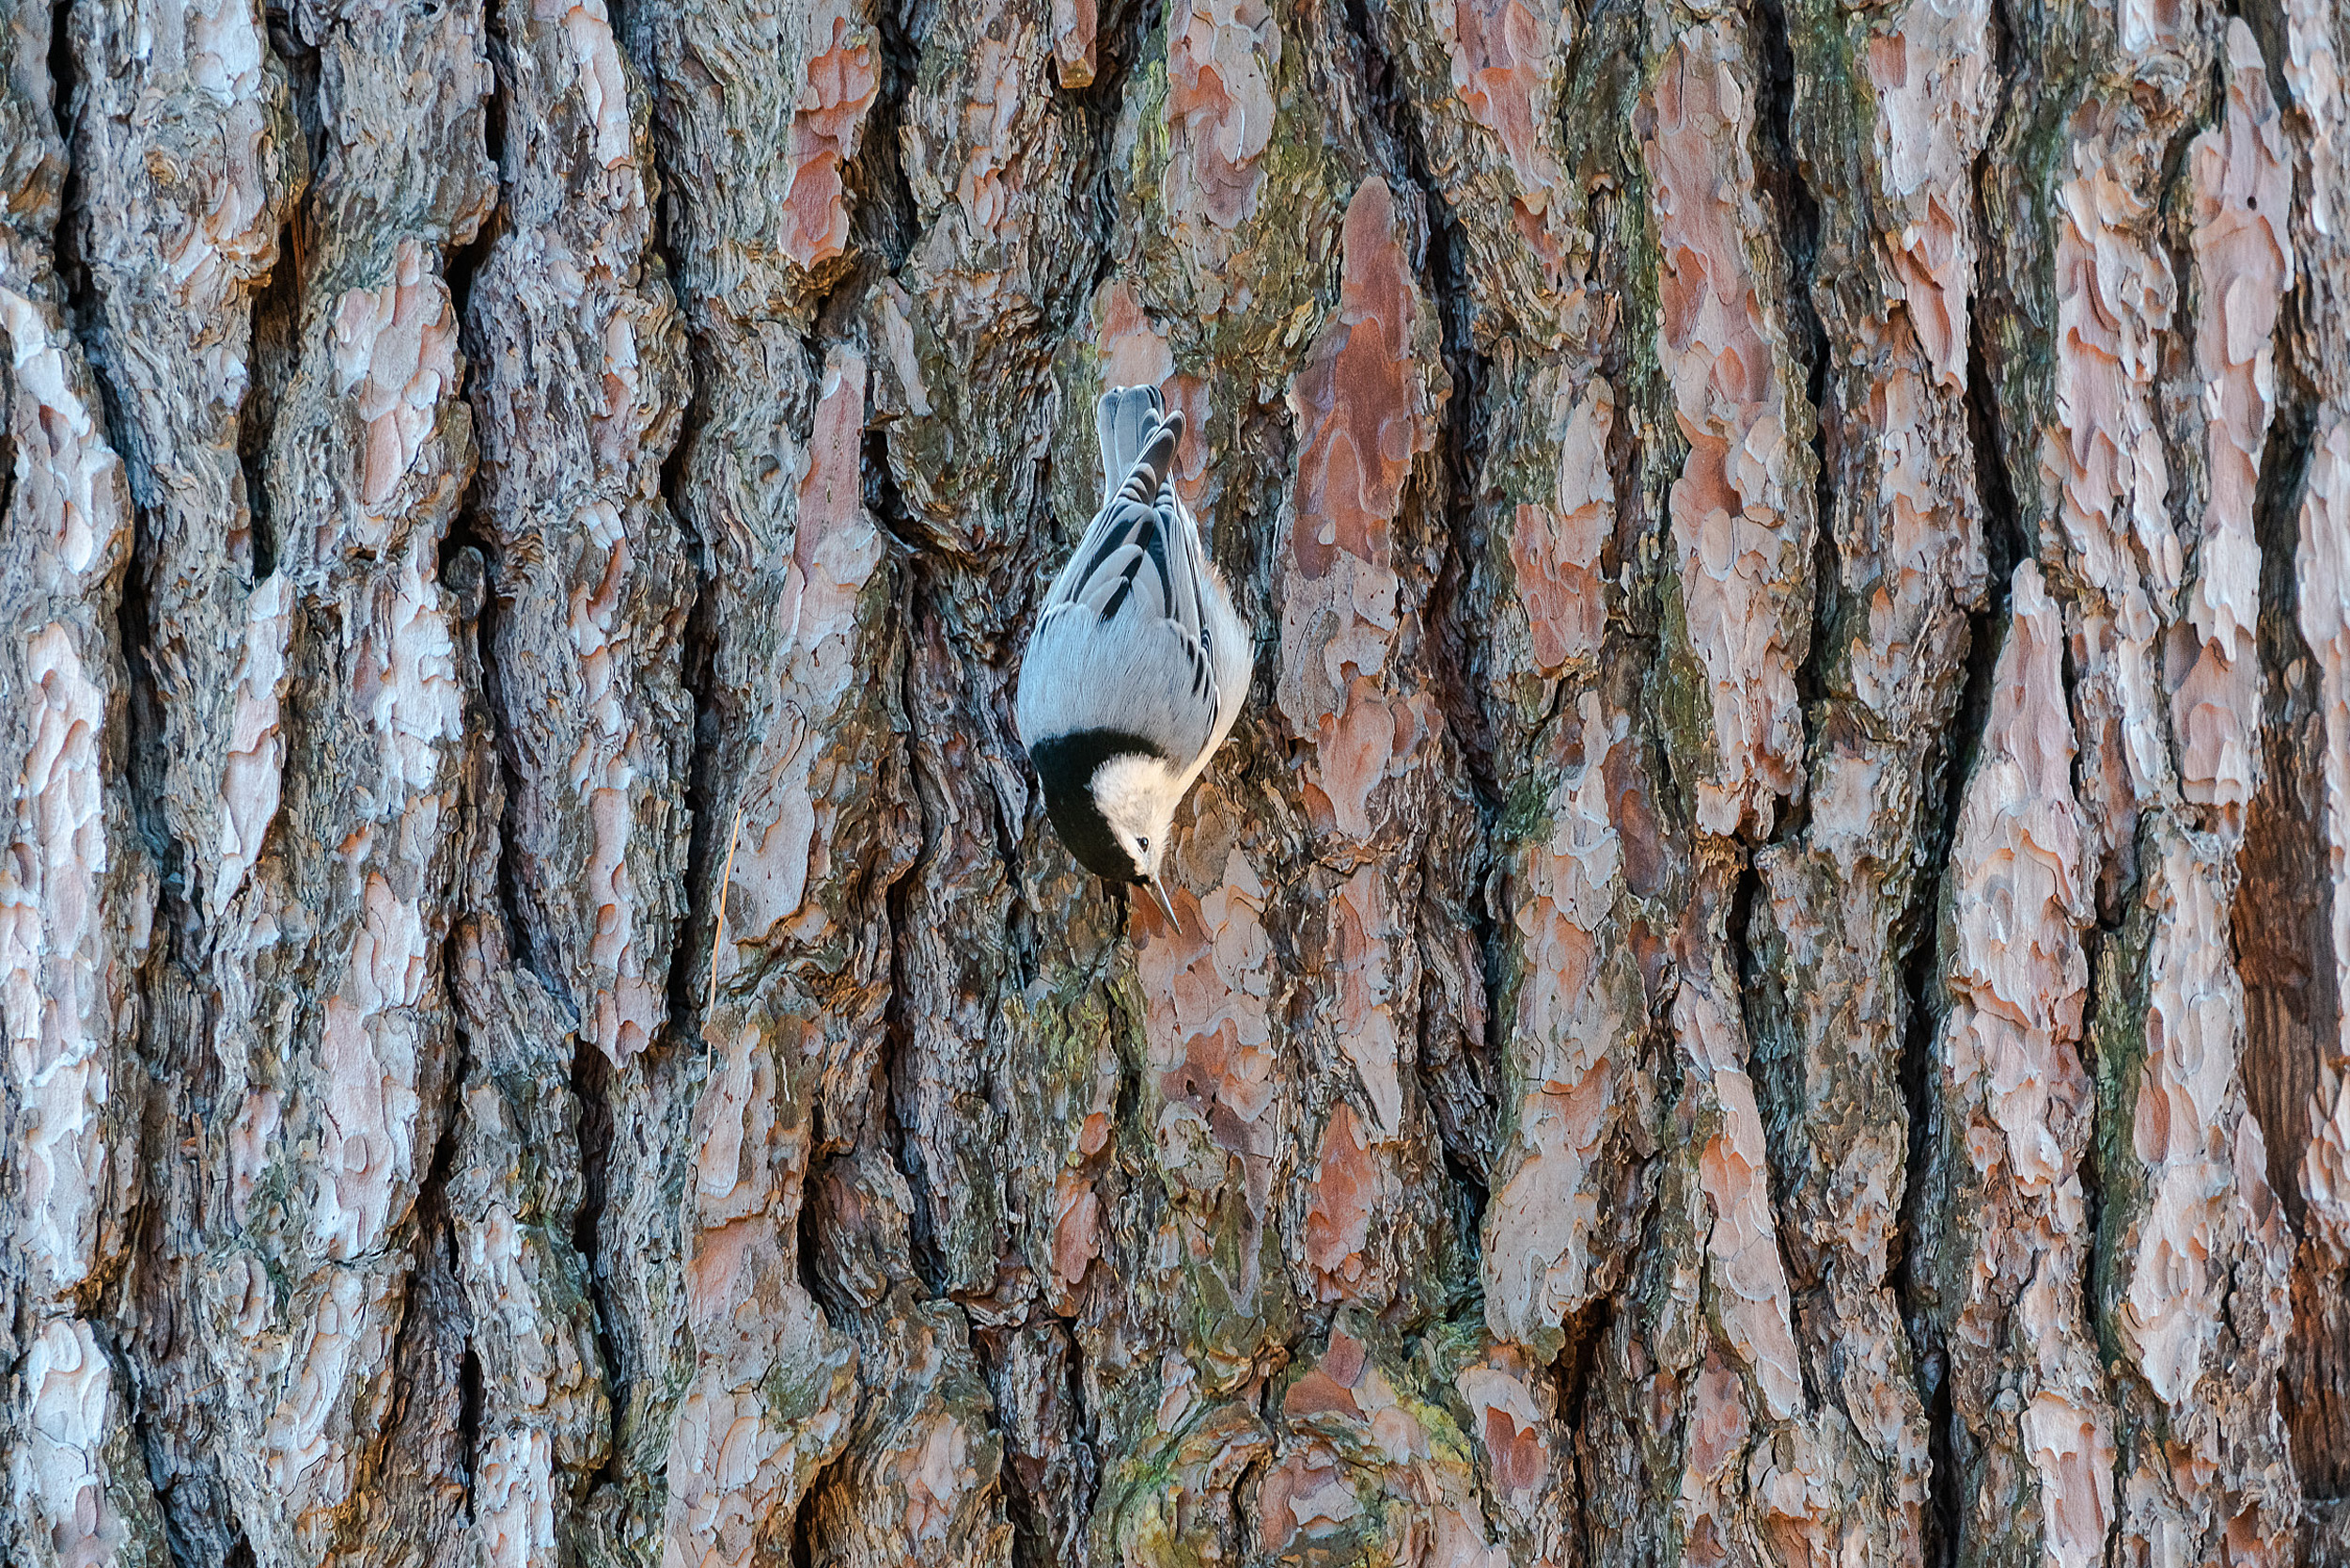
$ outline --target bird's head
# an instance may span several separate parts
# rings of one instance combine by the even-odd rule
[[[1138,884],[1156,883],[1174,811],[1182,793],[1182,781],[1162,759],[1145,755],[1128,755],[1108,759],[1096,773],[1089,786],[1090,795],[1115,843],[1130,864],[1123,868],[1124,879]]]
[[[1173,814],[1183,795],[1183,780],[1165,759],[1146,749],[1104,749],[1101,756],[1089,756],[1049,744],[1033,749],[1054,826],[1077,860],[1096,875],[1147,888],[1173,920],[1172,912],[1158,879]]]

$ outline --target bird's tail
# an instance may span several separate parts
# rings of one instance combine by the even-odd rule
[[[1149,460],[1153,472],[1143,494],[1153,496],[1172,465],[1174,445],[1182,431],[1181,413],[1167,414],[1156,386],[1136,385],[1111,388],[1102,396],[1097,406],[1097,427],[1104,469],[1104,501],[1106,506],[1120,491],[1138,462]]]

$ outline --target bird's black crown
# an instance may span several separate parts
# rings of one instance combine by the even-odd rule
[[[1144,880],[1130,853],[1120,843],[1094,799],[1090,786],[1101,766],[1120,756],[1144,756],[1166,760],[1166,751],[1140,735],[1116,729],[1088,729],[1038,743],[1028,751],[1044,790],[1047,811],[1064,842],[1078,862],[1096,874],[1115,882],[1140,884]]]

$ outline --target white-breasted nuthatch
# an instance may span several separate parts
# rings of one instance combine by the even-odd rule
[[[1041,778],[1049,815],[1065,844],[1084,867],[1113,881],[1147,886],[1174,922],[1158,873],[1173,812],[1233,727],[1251,682],[1252,639],[1206,553],[1197,522],[1176,494],[1170,477],[1184,422],[1151,386],[1114,387],[1099,400],[1097,424],[1104,475],[1104,500],[1070,560],[1055,579],[1025,651],[1016,698],[1017,729]]]

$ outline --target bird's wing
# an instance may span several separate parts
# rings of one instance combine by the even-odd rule
[[[1233,604],[1222,580],[1199,543],[1196,523],[1189,529],[1202,566],[1198,580],[1201,625],[1200,645],[1209,661],[1215,701],[1215,716],[1211,738],[1193,770],[1195,776],[1230,733],[1246,703],[1253,676],[1253,636]]]
[[[1046,612],[1072,603],[1087,603],[1104,618],[1122,609],[1126,595],[1136,590],[1159,595],[1155,602],[1164,610],[1168,561],[1165,523],[1158,504],[1183,426],[1180,413],[1162,416],[1152,410],[1152,424],[1047,595]],[[1112,447],[1123,445],[1121,414],[1112,415],[1112,394],[1103,400],[1101,433],[1105,463],[1113,458]]]
[[[1187,766],[1220,739],[1241,693],[1226,696],[1219,680],[1232,666],[1230,643],[1241,641],[1237,620],[1214,581],[1196,525],[1167,478],[1183,424],[1180,413],[1161,413],[1151,393],[1152,424],[1120,484],[1096,517],[1050,591],[1024,663],[1020,706],[1022,734],[1032,741],[1086,728],[1129,728],[1162,746],[1179,766]],[[1113,455],[1113,398],[1147,389],[1124,389],[1103,400],[1102,431],[1105,460]]]
[[[1083,604],[1064,606],[1041,618],[1025,655],[1017,699],[1017,725],[1026,745],[1086,730],[1111,730],[1133,734],[1181,770],[1207,752],[1217,732],[1220,709],[1212,673],[1197,641],[1183,636],[1170,619],[1126,611],[1104,620]]]

